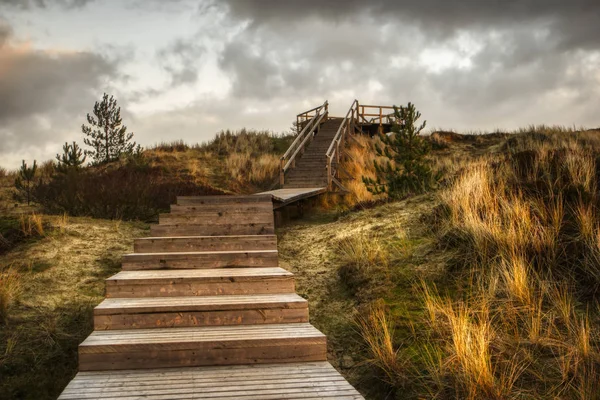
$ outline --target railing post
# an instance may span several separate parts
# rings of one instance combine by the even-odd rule
[[[285,161],[284,158],[281,158],[280,161],[280,178],[279,176],[280,185],[284,186],[284,173],[285,173],[284,169],[284,165]]]
[[[332,187],[331,165],[331,156],[328,155],[327,158],[327,173],[328,187],[328,191],[331,191]]]

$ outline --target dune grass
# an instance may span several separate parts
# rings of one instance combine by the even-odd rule
[[[31,219],[31,230],[34,235],[40,223],[44,230],[44,235],[18,242],[0,258],[0,377],[0,399],[55,399],[77,371],[77,346],[92,330],[92,309],[104,298],[104,279],[120,270],[120,255],[129,251],[134,237],[143,236],[147,230],[146,224],[57,216],[47,216],[37,214],[22,217],[28,233]],[[16,227],[20,222],[16,216]]]
[[[536,133],[535,127],[513,136],[507,137],[495,151],[464,159],[454,169],[455,173],[438,194],[440,203],[432,233],[448,257],[442,289],[426,279],[414,284],[425,311],[416,323],[420,327],[408,345],[397,340],[391,348],[387,338],[391,335],[389,327],[398,322],[388,315],[384,325],[381,308],[374,309],[361,318],[359,325],[373,362],[403,398],[528,399],[597,399],[600,395],[600,323],[598,306],[600,229],[597,159],[600,149],[597,132],[575,132],[568,129],[548,129]]]

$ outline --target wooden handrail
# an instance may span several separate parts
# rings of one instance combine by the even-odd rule
[[[282,160],[286,159],[293,150],[298,142],[300,141],[305,134],[309,129],[318,116],[318,115],[312,118],[305,126],[299,134],[298,134],[293,142],[280,159]]]
[[[302,123],[307,121],[320,114],[323,109],[327,112],[328,112],[328,101],[326,101],[321,105],[316,107],[298,114],[297,115],[297,126],[300,127]],[[312,116],[311,113],[315,113]]]
[[[321,105],[297,115],[297,124],[300,128],[300,118],[305,118],[304,122],[306,123],[291,145],[280,159],[280,185],[283,185],[285,181],[285,173],[289,168],[294,166],[297,155],[303,150],[308,141],[314,134],[315,129],[318,129],[322,120],[328,117],[328,102],[326,101]],[[310,115],[310,113],[314,113],[314,115]]]
[[[288,169],[291,164],[295,159],[299,152],[306,144],[309,138],[311,137],[310,134],[307,134],[301,144],[297,147],[295,151],[292,155],[287,163],[283,168],[284,172]],[[326,113],[322,113],[314,125],[314,127],[316,127],[320,125],[322,119],[328,114]],[[310,132],[314,131],[314,129],[312,129],[308,132]]]
[[[383,129],[384,119],[387,118],[387,123],[390,123],[390,119],[395,116],[395,111],[391,113],[383,111],[386,110],[394,109],[394,106],[369,105],[365,105],[361,104],[358,110],[359,118],[366,123],[371,124],[378,124],[380,133],[382,133]],[[367,117],[373,117],[369,119]]]
[[[355,99],[341,123],[326,153],[327,161],[327,166],[328,190],[332,190],[332,185],[335,180],[336,171],[333,170],[332,165],[332,160],[335,156],[337,162],[339,163],[340,153],[340,146],[343,145],[345,137],[349,130],[348,122],[350,118],[353,122],[359,118],[359,105],[358,100]],[[356,117],[353,115],[356,111]]]

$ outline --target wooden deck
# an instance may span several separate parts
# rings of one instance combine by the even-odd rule
[[[325,188],[306,189],[291,189],[275,194],[238,196],[180,197],[171,214],[161,215],[159,226],[152,229],[153,237],[135,240],[134,253],[123,256],[123,270],[106,280],[106,299],[94,309],[94,331],[79,347],[79,372],[58,399],[162,399],[364,399],[328,362],[326,336],[309,323],[308,302],[296,294],[293,274],[279,267],[273,216],[274,202],[297,201],[300,197],[322,192]]]
[[[304,199],[322,194],[327,192],[327,187],[317,187],[315,188],[287,188],[258,193],[257,195],[268,195],[272,196],[275,208],[283,207],[284,206]]]
[[[80,372],[64,391],[59,399],[65,400],[86,399],[121,400],[145,399],[150,400],[184,399],[255,400],[303,399],[308,400],[322,399],[353,400],[364,399],[339,374],[328,362],[316,362],[314,363],[302,363],[216,367],[197,367],[150,370],[137,370]]]

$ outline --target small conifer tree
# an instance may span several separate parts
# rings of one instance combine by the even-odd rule
[[[104,93],[102,101],[94,103],[93,115],[87,114],[88,126],[82,124],[82,132],[87,136],[84,140],[84,143],[93,148],[84,152],[93,158],[96,163],[103,163],[113,161],[118,159],[123,155],[131,155],[134,151],[136,144],[133,140],[133,133],[128,133],[126,125],[122,125],[122,119],[120,114],[120,110],[114,97]]]
[[[86,159],[86,155],[84,155],[82,150],[74,140],[72,144],[69,144],[67,141],[63,146],[63,155],[57,154],[56,159],[58,160],[58,164],[56,168],[57,172],[65,173],[72,170],[79,170],[85,161]]]
[[[32,166],[28,167],[26,162],[23,159],[21,167],[18,171],[17,176],[15,180],[15,187],[17,191],[17,197],[20,199],[25,199],[28,205],[30,205],[32,199],[32,195],[33,183],[37,169],[37,164],[35,159]]]
[[[363,177],[363,181],[370,192],[377,195],[386,193],[391,200],[402,198],[410,194],[422,192],[430,188],[434,179],[427,156],[430,150],[429,144],[419,133],[425,128],[426,120],[419,126],[417,122],[421,116],[410,101],[407,106],[394,107],[395,122],[392,127],[392,133],[388,135],[383,134],[379,136],[383,145],[375,148],[377,155],[388,159],[382,162],[375,161],[376,179]]]

